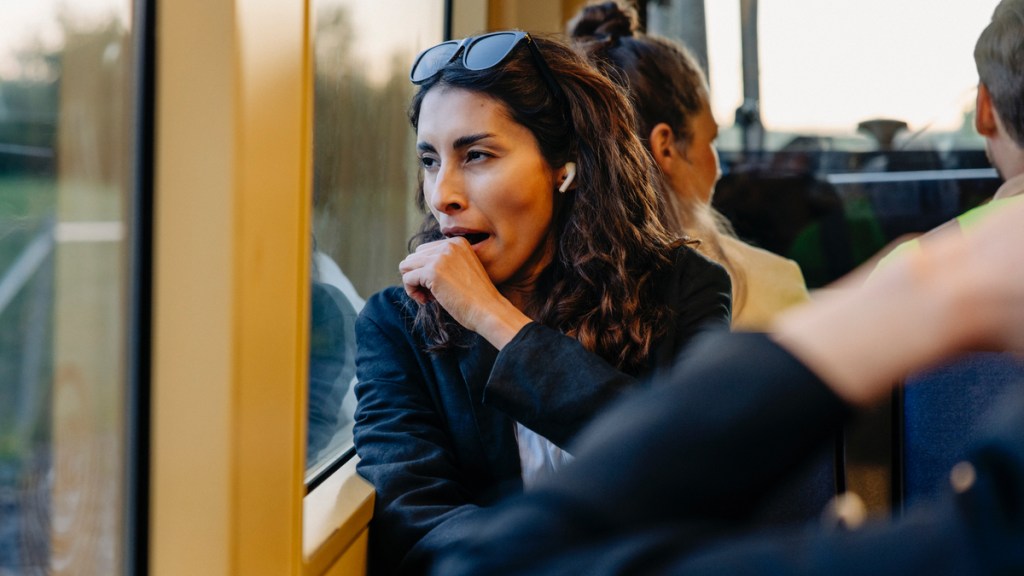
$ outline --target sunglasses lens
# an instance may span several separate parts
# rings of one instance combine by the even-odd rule
[[[465,68],[472,70],[483,70],[494,66],[502,61],[515,46],[518,38],[516,34],[511,32],[503,32],[489,35],[479,38],[468,48],[464,58]]]
[[[445,42],[424,51],[417,60],[411,72],[411,82],[416,83],[423,82],[434,75],[450,61],[453,55],[459,47],[459,42]]]

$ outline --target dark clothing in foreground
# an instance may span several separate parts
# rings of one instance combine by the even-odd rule
[[[563,448],[598,411],[635,386],[644,374],[625,374],[582,347],[576,340],[535,322],[524,327],[500,353],[479,335],[468,333],[468,345],[437,354],[426,353],[425,335],[412,324],[416,306],[400,286],[373,295],[357,321],[357,367],[355,445],[361,459],[357,469],[376,489],[375,515],[370,528],[370,569],[373,574],[423,574],[438,549],[473,535],[469,521],[502,496],[522,491],[520,458],[514,430],[517,421]],[[669,332],[657,343],[647,374],[659,367],[670,368],[678,352],[698,331],[709,327],[726,328],[730,319],[730,282],[725,270],[687,247],[679,248],[674,269],[657,279],[666,305],[674,310]]]
[[[842,402],[795,358],[761,334],[713,334],[694,343],[668,382],[614,407],[580,435],[574,462],[527,493],[475,518],[467,537],[444,551],[432,574],[451,576],[474,574],[625,574],[829,574],[1024,574],[1024,395],[1018,390],[1006,399],[969,455],[974,481],[962,483],[959,494],[947,486],[938,500],[912,510],[898,521],[873,523],[852,531],[823,528],[820,522],[786,530],[750,531],[741,528],[749,511],[826,439],[849,412]]]

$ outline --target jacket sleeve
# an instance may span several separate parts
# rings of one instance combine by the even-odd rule
[[[617,370],[599,356],[584,349],[576,340],[537,323],[532,323],[523,328],[498,355],[485,389],[484,401],[564,449],[584,425],[625,391],[638,385],[637,378]],[[687,247],[678,252],[674,277],[666,287],[667,297],[673,304],[674,317],[673,324],[659,346],[669,362],[701,331],[718,328],[727,329],[730,321],[730,280],[724,269]]]
[[[375,507],[370,533],[370,566],[372,574],[422,573],[433,552],[443,544],[465,536],[467,527],[465,520],[480,511],[467,487],[464,468],[458,465],[452,440],[425,382],[421,355],[416,354],[400,298],[386,291],[371,297],[357,322],[357,407],[355,416],[354,441],[360,460],[356,469],[376,488]]]

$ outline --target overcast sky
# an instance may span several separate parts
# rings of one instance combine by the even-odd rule
[[[761,112],[767,128],[790,131],[809,126],[819,129],[852,131],[859,121],[877,116],[906,120],[913,131],[930,123],[933,128],[950,129],[960,126],[963,109],[973,105],[977,76],[973,58],[974,41],[990,20],[998,0],[759,0],[759,20],[761,81]],[[714,113],[720,124],[729,126],[742,99],[739,11],[739,1],[706,0],[708,47]]]

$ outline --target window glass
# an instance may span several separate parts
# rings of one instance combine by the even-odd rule
[[[124,446],[125,246],[126,177],[131,161],[128,140],[130,105],[130,2],[123,0],[91,0],[87,2],[0,2],[0,259],[0,574],[117,574],[122,572]]]
[[[797,261],[810,288],[821,287],[885,251],[894,241],[929,229],[980,203],[994,192],[999,181],[985,158],[983,139],[974,131],[973,118],[977,79],[972,47],[999,0],[924,0],[832,2],[813,0],[762,0],[750,2],[704,2],[708,67],[712,109],[720,128],[718,141],[723,175],[715,191],[713,205],[729,219],[741,239]],[[757,69],[748,68],[746,76],[758,78],[756,89],[744,88],[743,40],[756,37]],[[742,6],[756,6],[756,35],[743,28]],[[684,19],[683,11],[654,10],[652,17]],[[678,4],[684,0],[650,1],[647,5]],[[673,29],[671,23],[657,22],[659,29]]]
[[[875,139],[857,129],[858,123],[873,119],[894,119],[908,124],[896,137],[897,143],[904,146],[982,147],[971,125],[977,76],[973,58],[973,47],[999,0],[900,0],[859,0],[855,2],[821,2],[817,0],[758,0],[757,18],[758,50],[760,74],[759,107],[766,134],[765,148],[780,149],[798,136],[829,138],[833,147],[862,150],[871,149]],[[718,145],[725,150],[740,148],[740,136],[734,125],[735,113],[743,102],[740,1],[705,1],[712,109],[723,130]]]
[[[314,102],[314,220],[307,471],[309,481],[351,447],[355,345],[354,320],[367,296],[399,281],[397,265],[407,252],[407,241],[422,220],[412,203],[417,177],[413,134],[405,112],[414,89],[407,78],[412,59],[423,48],[442,41],[444,8],[443,0],[409,2],[402,0],[314,0],[315,89]]]

